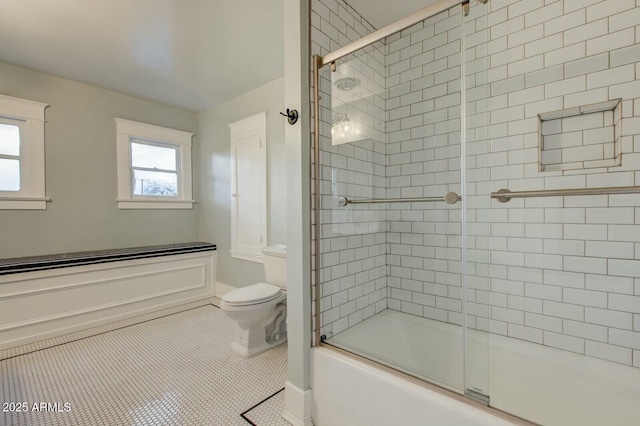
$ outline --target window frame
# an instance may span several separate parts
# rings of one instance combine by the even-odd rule
[[[20,189],[16,191],[0,191],[0,210],[46,210],[47,204],[51,199],[45,196],[45,109],[49,106],[43,103],[4,95],[0,95],[0,114],[3,124],[16,125],[20,127],[20,148],[18,158],[20,165]],[[2,158],[15,157],[13,156],[3,156]]]
[[[117,160],[118,192],[117,202],[119,209],[192,209],[195,202],[192,198],[192,183],[191,150],[193,133],[168,128],[115,117],[116,128]],[[132,163],[131,144],[136,143],[167,148],[172,148],[176,150],[176,170],[178,186],[178,196],[164,196],[134,195],[134,168]]]

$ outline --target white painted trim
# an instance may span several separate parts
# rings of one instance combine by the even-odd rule
[[[47,200],[43,200],[41,201],[29,199],[25,200],[20,198],[21,197],[16,197],[16,199],[7,199],[0,201],[0,210],[46,210],[47,206]]]
[[[69,317],[73,317],[104,310],[115,307],[123,306],[164,296],[177,294],[185,291],[197,289],[206,287],[203,281],[202,284],[198,284],[193,286],[185,286],[162,292],[152,293],[148,295],[129,299],[122,301],[100,305],[96,307],[86,308],[68,312],[63,314],[46,316],[31,320],[13,323],[0,327],[0,332],[28,326],[35,325]],[[152,276],[157,274],[148,274]],[[95,284],[102,284],[103,282]]]
[[[303,391],[287,380],[285,383],[285,407],[282,416],[285,420],[295,426],[309,426],[313,425],[311,417],[311,407],[312,395],[311,390]]]
[[[20,121],[21,132],[20,141],[21,145],[20,160],[20,190],[16,192],[8,191],[0,191],[0,195],[4,200],[0,202],[0,209],[17,210],[46,210],[45,191],[45,111],[47,104],[23,99],[0,95],[0,116],[15,120]],[[43,200],[31,200],[35,198]]]
[[[194,133],[187,132],[169,128],[118,118],[114,118],[117,126],[117,133],[122,133],[127,135],[130,137],[137,137],[143,139],[152,140],[162,142],[168,142],[174,144],[179,144],[187,146],[192,146],[192,139]]]
[[[192,155],[191,150],[193,133],[163,127],[119,118],[114,118],[116,125],[117,162],[118,192],[117,201],[119,209],[192,209],[195,202],[192,198]],[[179,196],[168,199],[161,199],[164,197],[141,197],[132,195],[132,176],[130,160],[131,156],[131,139],[138,139],[172,145],[177,151],[177,168],[179,189],[178,187]]]
[[[311,321],[311,255],[310,164],[310,94],[309,85],[310,71],[309,32],[310,2],[294,0],[284,0],[284,107],[298,110],[300,118],[295,125],[285,125],[286,188],[286,225],[291,232],[287,232],[287,297],[288,311],[287,315],[288,359],[288,380],[299,389],[309,389],[309,356],[312,326]]]
[[[192,269],[199,268],[204,273],[204,271],[202,265],[186,266],[166,269],[158,271],[154,271],[142,273],[132,274],[115,278],[87,280],[72,284],[63,283],[62,285],[16,292],[12,293],[0,294],[0,301],[5,299],[22,297],[27,296],[31,296],[39,294],[90,286],[94,286],[107,284],[125,280],[126,279],[146,277],[150,278],[164,273],[169,272]],[[0,326],[0,330],[5,329],[5,327]],[[201,279],[204,283],[204,274]]]
[[[191,200],[182,201],[174,200],[159,201],[151,200],[126,200],[118,199],[118,208],[121,209],[192,209],[195,201]]]
[[[15,200],[22,201],[27,201],[46,202],[52,202],[51,198],[47,197],[0,197],[0,201],[11,201]]]
[[[229,124],[230,132],[231,174],[231,246],[230,254],[233,258],[260,263],[264,263],[261,249],[267,246],[268,237],[267,214],[267,182],[268,178],[267,163],[267,155],[266,112],[262,112]],[[261,240],[258,247],[241,248],[238,243],[238,215],[242,212],[238,211],[238,176],[236,164],[237,145],[239,140],[257,136],[260,140],[259,169],[258,173],[261,178],[259,184],[259,217]]]
[[[144,203],[152,203],[156,202],[169,203],[196,203],[196,200],[183,200],[169,199],[165,200],[149,199],[136,199],[135,202]],[[126,199],[116,199],[116,201],[121,202],[129,202],[132,200]]]
[[[4,95],[0,95],[0,115],[12,118],[24,120],[36,120],[44,122],[45,118],[44,111],[48,104]]]

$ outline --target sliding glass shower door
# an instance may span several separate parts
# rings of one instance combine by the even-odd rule
[[[463,183],[462,232],[462,264],[464,308],[464,394],[483,405],[489,405],[491,392],[489,380],[489,338],[490,322],[489,301],[493,296],[488,280],[492,271],[489,243],[491,232],[490,222],[486,218],[491,208],[490,201],[485,192],[491,177],[488,164],[491,160],[487,140],[490,121],[490,107],[487,102],[490,92],[490,58],[487,45],[489,39],[488,20],[488,6],[477,2],[467,3],[462,19],[462,76],[462,126],[463,130],[461,152],[461,178]]]
[[[365,356],[383,361],[396,358],[395,354],[385,352],[389,345],[377,345],[381,342],[376,336],[386,335],[385,331],[376,327],[362,327],[372,321],[364,322],[387,308],[387,206],[383,204],[344,204],[348,201],[386,197],[386,92],[385,45],[379,42],[320,69],[319,75],[320,109],[320,194],[321,222],[320,273],[321,277],[320,292],[321,332],[323,340]]]
[[[620,145],[624,134],[634,133],[625,117],[631,119],[631,110],[620,110],[625,101],[612,97],[613,89],[583,92],[570,86],[571,82],[592,81],[582,62],[560,54],[562,45],[553,50],[549,40],[527,39],[527,32],[520,27],[524,2],[490,2],[485,6],[471,4],[470,14],[465,19],[465,131],[463,154],[464,274],[467,319],[465,331],[465,391],[495,408],[539,424],[565,426],[637,424],[640,417],[640,370],[635,362],[640,346],[639,324],[631,321],[640,314],[638,243],[640,196],[629,173],[633,173],[633,154]]]
[[[465,391],[464,365],[462,227],[461,181],[462,121],[462,7],[456,6],[323,67],[319,71],[320,118],[321,270],[321,333],[326,343],[356,353],[458,392]]]

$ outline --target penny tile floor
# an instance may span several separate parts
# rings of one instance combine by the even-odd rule
[[[33,344],[0,352],[0,403],[20,403],[24,411],[18,412],[18,406],[6,407],[8,412],[0,412],[0,425],[250,425],[289,425],[280,417],[284,404],[282,390],[287,372],[287,348],[286,343],[248,360],[236,356],[230,349],[234,329],[233,324],[218,308],[210,304],[199,306],[192,304],[164,312],[158,319],[151,314]]]

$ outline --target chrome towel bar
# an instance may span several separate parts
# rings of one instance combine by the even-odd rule
[[[515,191],[513,192],[507,189],[502,189],[496,192],[491,192],[491,198],[496,199],[502,203],[508,202],[513,198],[547,197],[560,196],[600,195],[623,194],[640,194],[640,186],[626,186],[624,187],[613,187],[591,188],[564,189],[548,190],[524,191]]]
[[[374,199],[361,199],[351,200],[344,196],[339,197],[338,202],[339,206],[345,206],[348,204],[360,204],[383,203],[394,203],[417,202],[439,202],[443,201],[448,204],[454,204],[462,199],[456,192],[448,192],[442,197],[429,197],[407,198]]]

